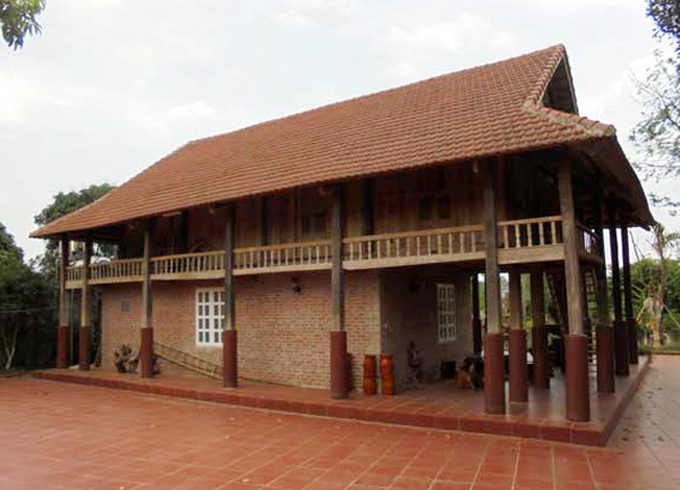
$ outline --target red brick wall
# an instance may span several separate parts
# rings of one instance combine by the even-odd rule
[[[453,268],[414,268],[409,271],[387,271],[382,275],[381,321],[386,351],[394,356],[395,375],[397,387],[402,389],[406,386],[410,373],[407,360],[407,350],[409,341],[414,341],[423,363],[423,370],[426,378],[437,379],[440,373],[440,365],[442,361],[456,361],[459,367],[466,355],[472,353],[471,316],[471,291],[468,273]],[[455,285],[456,325],[456,340],[439,343],[438,336],[437,297],[436,283],[447,283]]]
[[[239,375],[245,378],[285,384],[314,387],[328,387],[329,383],[330,272],[298,273],[301,294],[291,292],[291,274],[269,274],[236,278],[236,310],[239,347]],[[221,347],[197,347],[195,340],[195,311],[196,289],[200,287],[221,287],[221,281],[161,282],[153,283],[153,315],[155,340],[221,364]],[[346,306],[346,323],[348,334],[348,350],[355,358],[353,373],[356,387],[361,385],[363,354],[378,354],[380,350],[379,278],[376,270],[347,273]],[[113,352],[120,343],[129,343],[136,348],[138,344],[141,307],[141,285],[112,285],[103,288],[102,313],[102,356],[104,369],[113,369]],[[121,308],[121,301],[130,301],[131,311],[125,314]]]

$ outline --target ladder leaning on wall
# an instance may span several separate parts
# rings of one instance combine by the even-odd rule
[[[159,342],[154,341],[154,352],[157,357],[171,363],[182,367],[199,374],[217,379],[221,379],[221,367],[215,363]]]

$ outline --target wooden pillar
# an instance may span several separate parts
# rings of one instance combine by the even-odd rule
[[[608,292],[606,273],[606,259],[603,226],[603,211],[600,197],[601,193],[594,200],[595,224],[595,232],[598,238],[598,254],[602,261],[601,265],[595,268],[597,287],[597,304],[598,314],[596,335],[597,363],[597,384],[599,393],[611,393],[615,391],[613,344],[613,331],[609,319]]]
[[[81,324],[79,334],[79,369],[85,371],[90,370],[91,320],[90,289],[89,283],[90,265],[92,250],[92,238],[88,236],[85,242],[83,262],[83,270],[81,292]]]
[[[583,310],[582,287],[578,249],[578,239],[572,186],[571,163],[567,158],[562,158],[559,163],[558,178],[564,252],[564,262],[567,297],[568,333],[565,337],[566,375],[567,389],[567,419],[575,421],[588,421],[590,417],[588,366],[588,345],[587,338],[584,334],[583,321]]]
[[[348,368],[347,341],[345,327],[344,294],[344,275],[342,255],[342,242],[344,234],[344,199],[342,187],[338,185],[332,192],[331,228],[331,262],[332,329],[330,333],[330,375],[331,397],[335,399],[343,399],[348,397]]]
[[[362,217],[362,235],[367,236],[375,234],[374,223],[374,207],[373,202],[374,188],[374,184],[373,180],[369,178],[364,180],[363,185],[363,194]]]
[[[151,244],[152,222],[150,221],[144,231],[142,273],[143,278],[142,287],[142,324],[140,330],[140,352],[139,356],[140,364],[140,376],[143,378],[149,378],[153,377],[153,315],[151,273]]]
[[[59,267],[59,319],[57,349],[57,368],[68,368],[70,361],[69,351],[70,343],[70,313],[67,290],[66,291],[67,269],[69,264],[70,244],[67,235],[63,235],[60,240],[61,252],[61,257]]]
[[[627,331],[622,315],[621,280],[620,275],[616,215],[616,207],[614,202],[610,201],[608,204],[610,248],[610,252],[612,263],[612,296],[614,311],[614,328],[613,332],[614,348],[615,370],[616,375],[624,376],[629,374]]]
[[[517,269],[510,270],[509,291],[510,323],[509,346],[509,396],[510,402],[516,402],[523,403],[528,401],[528,384],[526,337],[526,332],[523,326],[522,310],[521,279],[521,274]]]
[[[480,315],[479,284],[479,277],[476,272],[471,275],[472,316],[472,326],[473,348],[473,353],[476,355],[480,355],[482,351],[482,327]]]
[[[637,329],[633,308],[630,261],[629,246],[629,237],[627,225],[622,224],[621,229],[621,240],[623,284],[625,323],[627,336],[629,359],[630,364],[638,364],[638,352]]]
[[[487,330],[484,341],[484,356],[485,360],[484,379],[485,412],[491,414],[505,414],[505,382],[503,337],[501,319],[500,283],[497,250],[497,222],[496,195],[495,191],[496,183],[495,161],[487,160],[480,165],[483,184],[483,214],[485,249],[485,273],[486,296]]]
[[[225,297],[225,320],[223,344],[223,386],[229,388],[236,388],[238,385],[238,350],[235,303],[234,276],[233,272],[234,266],[235,231],[235,204],[229,203],[226,208],[225,233],[225,261],[224,265],[225,273],[224,279]]]
[[[545,303],[544,292],[543,271],[537,266],[531,270],[530,281],[532,322],[532,341],[534,364],[534,369],[533,374],[535,387],[541,389],[550,389],[550,369],[547,339],[547,333],[545,327]]]
[[[270,241],[270,201],[269,197],[265,196],[260,199],[260,246],[268,246]]]

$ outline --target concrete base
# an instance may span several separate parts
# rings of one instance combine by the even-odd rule
[[[70,361],[69,351],[70,341],[70,329],[69,325],[61,325],[58,329],[57,354],[57,360],[56,364],[57,368],[64,369],[69,367]]]
[[[90,370],[90,326],[81,326],[79,332],[79,370],[84,371]]]
[[[523,403],[528,401],[528,375],[527,362],[526,331],[523,329],[511,329],[509,335],[509,396],[510,402]]]
[[[332,331],[330,334],[330,370],[331,374],[330,381],[330,386],[331,398],[336,399],[347,399],[349,391],[347,369],[347,336],[346,331]]]
[[[503,333],[487,333],[485,337],[484,348],[484,406],[486,414],[504,414],[506,409],[505,398],[505,386],[503,337]]]
[[[140,351],[139,355],[140,367],[140,376],[143,378],[149,378],[153,377],[153,328],[148,327],[140,328]]]
[[[584,335],[565,335],[566,378],[567,388],[567,416],[568,420],[579,422],[586,422],[590,420],[590,400],[588,370],[588,338]]]
[[[238,385],[238,372],[237,349],[237,331],[234,329],[224,331],[223,352],[223,386],[227,388],[236,388]]]

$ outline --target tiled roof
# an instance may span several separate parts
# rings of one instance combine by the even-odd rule
[[[593,140],[612,139],[615,133],[614,127],[540,105],[542,97],[558,65],[567,56],[564,47],[557,46],[504,61],[437,77],[405,86],[319,108],[221,135],[190,142],[164,158],[93,204],[49,224],[33,233],[36,238],[96,228],[206,204],[275,192],[286,189],[402,170],[444,162],[452,162]],[[629,168],[626,179],[638,180]]]

